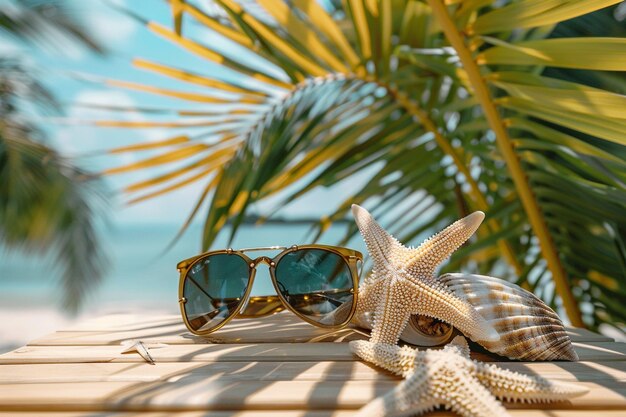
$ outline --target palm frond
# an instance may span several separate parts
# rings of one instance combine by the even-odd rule
[[[87,28],[82,25],[80,19],[76,18],[75,13],[65,0],[49,0],[45,1],[35,0],[8,0],[0,10],[0,33],[8,34],[21,41],[33,42],[37,44],[62,50],[63,41],[70,41],[81,45],[97,53],[102,54],[106,52],[100,43],[92,37]]]
[[[101,281],[106,263],[106,257],[99,243],[96,220],[103,215],[104,201],[97,179],[74,167],[48,147],[40,144],[32,139],[37,133],[27,126],[15,124],[4,118],[0,130],[0,231],[0,242],[7,248],[23,251],[34,256],[44,253],[53,253],[60,272],[63,288],[63,305],[71,312],[77,311],[87,292]]]

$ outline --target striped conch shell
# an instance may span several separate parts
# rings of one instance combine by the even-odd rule
[[[415,249],[405,247],[380,227],[366,210],[357,206],[352,206],[355,219],[374,259],[374,273],[362,282],[359,289],[357,311],[353,321],[359,326],[371,329],[376,327],[375,306],[380,306],[381,297],[389,296],[377,288],[384,288],[386,279],[396,280],[405,275],[416,282],[421,282],[423,287],[434,293],[430,296],[428,292],[414,293],[413,297],[425,297],[424,306],[439,308],[433,298],[451,297],[451,305],[465,305],[482,329],[494,329],[500,337],[476,337],[471,326],[458,326],[454,316],[443,314],[439,311],[420,311],[417,315],[413,311],[398,336],[402,341],[419,346],[436,346],[450,342],[458,333],[462,333],[491,352],[513,359],[534,361],[539,360],[562,360],[577,361],[578,357],[559,317],[551,308],[533,294],[512,283],[493,277],[469,274],[447,274],[437,278],[434,274],[410,275],[411,269],[398,261],[405,259],[412,262],[410,268],[432,270],[443,259],[442,254],[429,255],[425,250],[424,246],[445,238],[450,240],[448,230],[455,227],[456,223]],[[434,249],[451,252],[458,244],[449,244],[445,241]],[[396,311],[402,305],[413,305],[416,300],[409,303],[388,302],[383,304]],[[422,261],[428,263],[428,268],[413,264]],[[381,310],[382,314],[389,313]]]
[[[541,360],[562,360],[577,361],[578,357],[558,315],[538,297],[515,284],[498,278],[480,275],[455,273],[442,276],[438,279],[458,297],[470,303],[488,323],[492,325],[501,336],[498,342],[478,341],[486,350],[508,358],[532,361]]]

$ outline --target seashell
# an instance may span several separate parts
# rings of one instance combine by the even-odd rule
[[[413,345],[426,347],[439,346],[445,344],[454,338],[458,333],[451,325],[440,320],[431,317],[420,315],[411,315],[407,325],[400,335],[400,339],[405,342]],[[372,329],[373,323],[373,316],[371,312],[359,312],[358,310],[352,320],[356,325],[363,328]]]
[[[438,280],[458,297],[470,303],[487,322],[493,326],[500,335],[500,340],[496,342],[479,341],[478,343],[489,351],[508,358],[532,361],[543,360],[562,360],[577,361],[578,357],[565,330],[564,326],[558,315],[540,299],[530,292],[513,283],[501,279],[480,275],[456,273],[442,275]]]
[[[484,319],[497,330],[501,338],[498,342],[476,341],[488,351],[511,359],[532,361],[545,360],[562,360],[577,361],[578,357],[565,330],[562,322],[556,313],[539,298],[515,284],[501,279],[480,275],[456,273],[442,275],[437,280],[459,298],[471,304]],[[450,325],[434,318],[418,315],[413,315],[400,337],[404,342],[420,346],[437,346],[450,342],[459,332]],[[355,322],[362,327],[371,328],[372,320],[370,313],[362,313],[355,317]]]

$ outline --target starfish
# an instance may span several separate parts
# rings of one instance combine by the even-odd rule
[[[389,416],[420,415],[442,405],[465,417],[501,417],[509,415],[497,398],[515,401],[539,402],[561,401],[587,393],[587,388],[561,382],[551,382],[543,378],[524,375],[470,359],[468,344],[464,337],[458,336],[441,350],[429,350],[421,351],[407,347],[361,341],[350,341],[351,350],[363,359],[376,364],[406,379],[387,394],[372,401],[362,408],[357,416]]]
[[[435,278],[435,271],[439,264],[446,259],[474,233],[484,218],[484,212],[475,212],[464,218],[457,221],[439,233],[428,239],[416,248],[407,248],[382,228],[365,209],[357,205],[352,205],[352,212],[374,263],[372,274],[366,278],[359,288],[359,302],[357,308],[357,315],[373,311],[373,322],[370,342],[376,343],[396,344],[411,315],[417,314],[432,317],[450,324],[475,341],[498,341],[500,337],[496,330],[466,301],[460,299]]]
[[[152,365],[156,365],[154,359],[148,350],[151,348],[158,348],[168,346],[161,343],[149,343],[147,344],[139,340],[131,339],[120,342],[124,349],[119,353],[131,353],[135,352],[141,356],[145,361]]]

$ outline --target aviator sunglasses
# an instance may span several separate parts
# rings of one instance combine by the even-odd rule
[[[210,251],[182,261],[176,265],[180,273],[179,290],[179,302],[184,323],[193,334],[206,335],[219,329],[236,317],[258,317],[276,313],[286,308],[305,321],[319,327],[332,329],[341,328],[350,322],[356,309],[358,284],[363,255],[358,251],[342,247],[312,244],[288,247],[276,246],[262,248],[230,249]],[[262,263],[269,265],[270,278],[278,296],[250,296],[257,266]],[[273,259],[263,255],[252,260],[245,252],[281,250]]]

